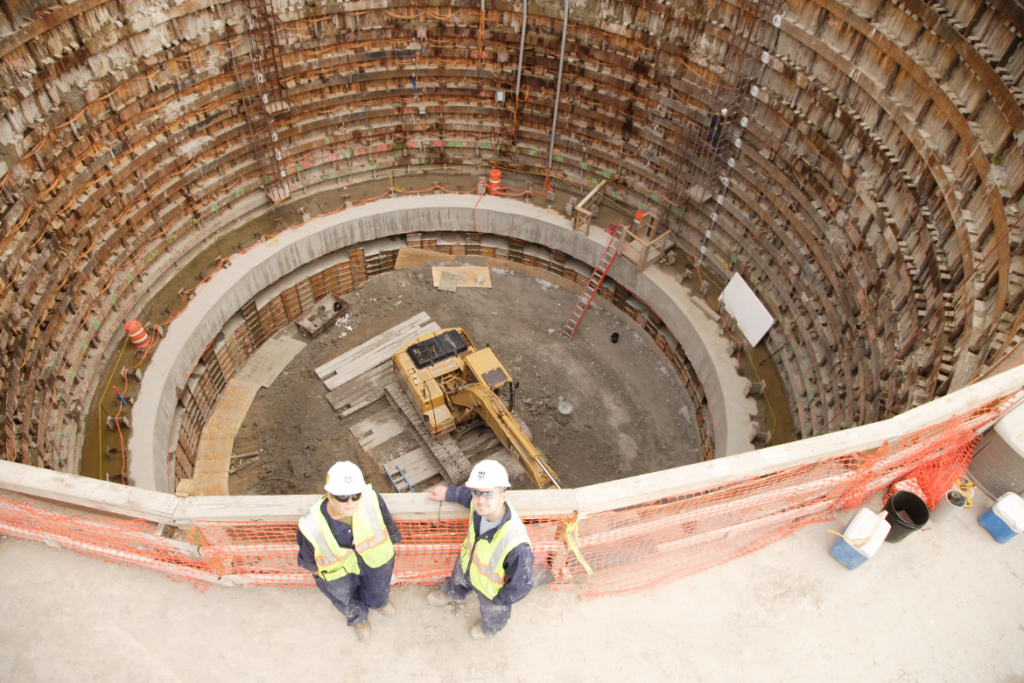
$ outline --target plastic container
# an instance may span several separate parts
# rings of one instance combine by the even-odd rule
[[[500,188],[500,183],[502,175],[500,169],[491,169],[487,186],[487,190],[488,194],[497,194]]]
[[[931,512],[930,517],[931,521],[936,524],[944,522],[948,519],[958,510],[966,507],[969,498],[963,492],[955,488],[948,491],[939,501]]]
[[[987,512],[980,516],[978,520],[979,524],[989,532],[998,543],[1007,543],[1024,530],[1024,500],[1017,493],[1009,492],[1000,497]]]
[[[890,533],[885,540],[889,543],[898,543],[915,530],[919,529],[927,523],[929,518],[928,508],[924,500],[909,491],[899,491],[890,497],[885,506],[892,528]]]
[[[143,326],[136,320],[132,319],[126,323],[124,327],[129,337],[134,348],[139,349],[145,348],[150,344],[150,339]]]
[[[573,415],[574,410],[572,404],[567,401],[561,401],[557,404],[555,417],[557,424],[564,425],[569,423]]]
[[[867,509],[861,509],[847,525],[844,529],[841,536],[834,541],[829,551],[830,555],[847,569],[852,570],[862,565],[875,554],[890,531],[891,526],[885,518],[885,513],[875,513]]]

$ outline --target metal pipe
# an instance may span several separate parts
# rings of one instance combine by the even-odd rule
[[[547,163],[547,168],[550,169],[552,164],[554,143],[557,126],[558,114],[560,99],[560,87],[562,78],[563,70],[569,6],[569,0],[565,0],[564,9],[564,15],[559,65],[556,87],[556,95],[549,148],[549,153]]]
[[[515,90],[515,105],[518,106],[519,97],[523,64],[523,59],[527,21],[527,8],[528,0],[523,0],[523,15],[519,51],[519,58],[517,76]]]

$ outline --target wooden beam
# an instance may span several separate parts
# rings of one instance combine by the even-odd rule
[[[142,519],[163,523],[173,523],[174,512],[179,500],[176,496],[75,475],[60,473],[42,468],[0,460],[0,489],[125,517]]]
[[[405,343],[424,335],[441,329],[437,323],[430,322],[421,327],[408,329],[402,334],[389,336],[386,340],[379,340],[379,345],[355,358],[344,362],[335,368],[335,374],[326,378],[324,382],[326,388],[331,391],[373,369],[382,363],[390,361],[394,353]]]
[[[410,339],[409,335],[418,336],[419,331],[430,324],[429,316],[423,312],[348,351],[316,369],[315,372],[320,379],[325,380],[329,378],[342,367],[368,357],[376,357],[385,344],[392,343],[397,339]],[[378,363],[374,363],[366,369],[372,368]]]

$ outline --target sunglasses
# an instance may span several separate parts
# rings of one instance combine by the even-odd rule
[[[487,500],[492,500],[496,498],[499,494],[499,492],[491,491],[483,491],[472,489],[471,491],[474,498],[478,497]]]
[[[360,500],[362,493],[356,493],[349,495],[339,495],[331,494],[332,498],[333,498],[338,502],[345,503],[351,501],[356,501]]]

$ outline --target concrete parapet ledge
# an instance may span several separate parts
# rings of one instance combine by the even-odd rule
[[[285,231],[231,259],[232,267],[218,271],[167,329],[166,337],[154,353],[133,411],[135,426],[129,445],[129,475],[136,487],[161,491],[172,490],[168,465],[177,396],[205,350],[229,318],[266,287],[318,258],[361,243],[411,232],[430,232],[462,225],[475,225],[480,232],[525,240],[558,250],[593,267],[598,263],[609,237],[600,230],[591,239],[572,231],[570,222],[554,211],[500,197],[446,194],[412,196],[380,200],[317,218]],[[653,267],[642,273],[623,259],[618,259],[608,274],[653,308],[682,346],[704,386],[714,426],[717,457],[749,451],[750,415],[755,412],[755,402],[745,397],[743,378],[737,375],[725,344],[714,326],[689,301],[687,291],[666,274]]]
[[[1024,397],[1024,365],[1013,369],[885,421],[734,456],[576,489],[510,492],[510,499],[523,517],[593,514],[667,497],[704,490],[731,481],[763,475],[821,459],[878,448],[886,442],[967,413],[997,399],[1015,394],[1018,400]],[[200,521],[296,521],[320,497],[315,495],[263,496],[209,496],[186,498],[0,460],[0,491],[8,491],[99,512],[169,524],[187,528]],[[424,494],[384,494],[384,499],[396,520],[464,519],[466,510],[455,503],[441,503],[427,500]]]

